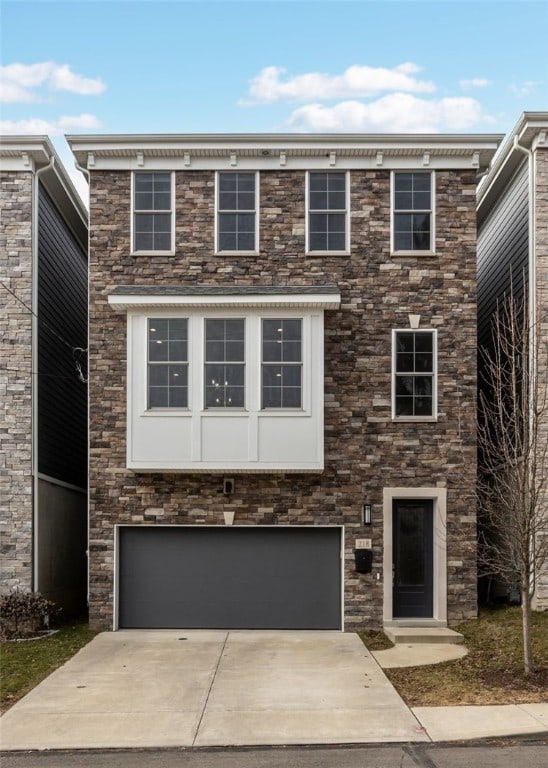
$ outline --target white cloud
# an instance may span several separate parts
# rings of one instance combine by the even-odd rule
[[[38,102],[43,99],[37,89],[47,89],[51,91],[66,91],[83,95],[97,95],[103,92],[106,88],[105,84],[99,79],[86,78],[73,72],[68,64],[61,65],[49,61],[29,65],[14,63],[0,68],[0,101],[13,103],[20,102]]]
[[[485,78],[472,78],[470,79],[464,79],[459,81],[459,85],[465,90],[476,88],[483,88],[489,86],[491,83],[491,81]]]
[[[476,100],[468,97],[433,100],[422,99],[406,93],[393,93],[369,103],[365,103],[353,100],[341,102],[332,107],[316,104],[306,105],[295,110],[287,121],[288,126],[296,130],[359,132],[417,132],[434,133],[444,130],[463,130],[481,122],[489,122],[493,119],[484,113],[480,103]]]
[[[61,116],[58,120],[52,121],[36,118],[16,121],[10,120],[6,120],[0,121],[0,133],[17,135],[22,134],[34,134],[54,136],[61,135],[66,132],[87,130],[101,128],[101,122],[95,115],[84,113],[77,116]]]
[[[510,91],[515,97],[522,98],[531,95],[541,83],[540,81],[524,81],[520,83],[514,83],[509,86]]]
[[[348,67],[341,75],[332,75],[316,72],[311,72],[281,80],[286,70],[280,67],[272,66],[263,68],[250,82],[248,98],[239,102],[243,105],[281,101],[305,101],[314,99],[321,100],[340,98],[370,96],[386,91],[395,91],[417,93],[429,93],[435,91],[435,85],[431,82],[418,79],[414,76],[421,70],[417,65],[407,62],[392,68],[362,66],[356,65]]]

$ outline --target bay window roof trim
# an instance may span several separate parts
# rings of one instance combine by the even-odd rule
[[[144,287],[118,286],[108,296],[108,302],[114,309],[124,311],[145,308],[272,308],[291,308],[336,309],[340,307],[341,299],[337,286],[268,286],[264,287],[248,286],[195,286],[191,287],[171,286],[148,286]]]

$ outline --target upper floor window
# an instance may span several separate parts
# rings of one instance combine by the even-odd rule
[[[347,176],[346,172],[309,172],[308,177],[308,190],[307,201],[308,207],[307,252],[321,251],[347,252],[348,248],[348,209]]]
[[[284,319],[262,319],[262,408],[302,408],[302,320],[298,318],[288,318]]]
[[[433,251],[433,198],[434,176],[432,172],[394,172],[393,177],[393,251]]]
[[[184,318],[148,318],[148,379],[147,392],[148,408],[188,408],[188,320]]]
[[[245,404],[245,320],[240,318],[230,319],[215,319],[205,319],[205,408],[244,408]]]
[[[420,420],[422,418],[435,418],[437,414],[437,346],[436,331],[397,330],[393,332],[392,418],[408,418]]]
[[[172,174],[168,172],[134,172],[133,177],[133,234],[132,252],[172,252],[174,235],[173,230],[174,219],[173,212],[173,181]]]
[[[224,251],[255,252],[257,248],[257,178],[254,172],[219,172],[218,177],[217,206],[217,251]]]

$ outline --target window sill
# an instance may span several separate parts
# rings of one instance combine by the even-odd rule
[[[437,256],[437,252],[430,250],[410,250],[408,251],[392,251],[391,256],[395,258],[400,257],[413,257],[418,256],[433,257]]]
[[[259,256],[259,250],[217,250],[213,253],[217,256],[223,257],[226,256]]]
[[[154,409],[148,409],[142,412],[141,416],[146,418],[155,417],[188,417],[192,415],[191,409],[185,408],[187,409],[180,408],[158,408]]]
[[[392,422],[411,423],[435,423],[439,420],[437,416],[392,416]]]
[[[304,255],[313,257],[332,256],[348,256],[352,254],[350,250],[339,251],[323,250],[320,251],[316,250],[314,251],[306,251]]]
[[[129,256],[175,256],[175,250],[158,251],[156,250],[144,250],[139,251],[131,251]]]

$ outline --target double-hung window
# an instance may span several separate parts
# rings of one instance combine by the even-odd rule
[[[241,318],[227,319],[205,319],[205,408],[245,408],[245,320]]]
[[[312,252],[346,252],[348,248],[348,209],[347,176],[345,172],[332,172],[309,172],[308,177],[308,193],[307,197],[308,209],[308,233],[307,251]]]
[[[169,319],[163,318],[149,318],[147,331],[148,337],[148,365],[147,400],[149,409],[160,408],[188,408],[188,320],[184,318]]]
[[[173,212],[173,180],[171,172],[134,172],[133,177],[133,203],[132,252],[172,252],[174,235],[173,230],[174,217]]]
[[[434,238],[433,223],[434,217],[433,198],[434,176],[432,172],[393,172],[393,252],[412,252],[419,251],[432,252],[434,248]]]
[[[393,357],[392,408],[393,418],[415,419],[427,418],[431,419],[437,417],[437,345],[436,332],[432,330],[394,330],[393,335]]]
[[[302,319],[298,318],[276,319],[266,319],[262,320],[262,409],[279,408],[302,408]]]
[[[217,238],[216,251],[221,252],[227,251],[246,252],[255,252],[257,248],[257,175],[252,172],[219,172],[217,179],[218,184],[217,193]]]

